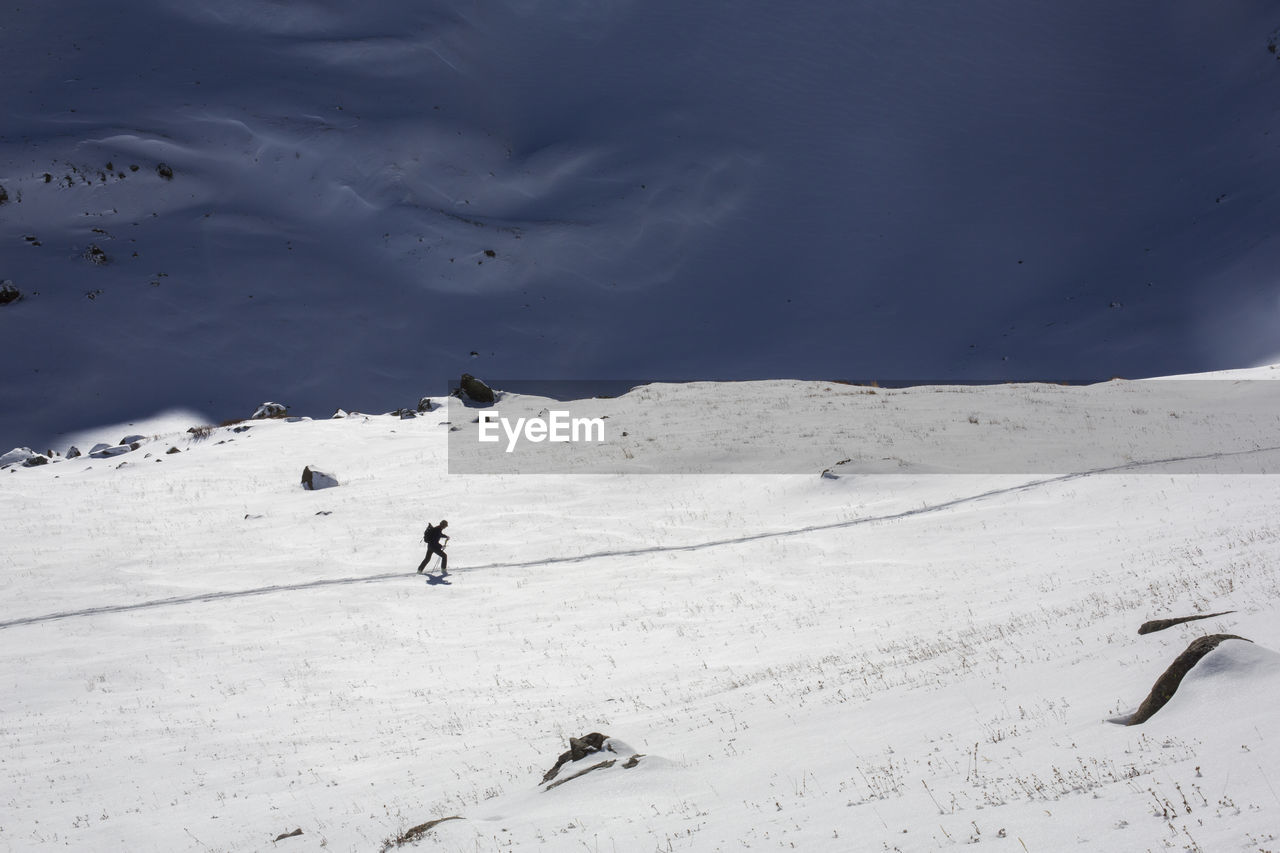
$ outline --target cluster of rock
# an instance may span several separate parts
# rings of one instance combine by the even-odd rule
[[[51,450],[40,453],[25,447],[14,448],[0,456],[0,469],[22,467],[35,467],[64,459],[74,459],[84,454],[74,446],[69,449],[64,457]],[[125,436],[117,445],[97,444],[87,453],[91,458],[104,459],[125,454],[135,450],[147,439],[144,435]],[[307,419],[288,416],[289,406],[269,401],[258,406],[248,420],[285,419],[291,422]],[[385,414],[403,419],[411,419],[440,409],[441,402],[425,395],[419,399],[416,408],[402,408]],[[303,487],[310,490],[333,487],[340,484],[333,476],[308,467],[303,470]],[[0,288],[0,305],[20,299],[21,295],[7,280]],[[493,391],[468,374],[463,374],[464,385],[483,397],[486,390],[492,399]],[[187,430],[197,439],[203,439],[211,435],[216,427],[202,426]],[[339,409],[331,417],[342,418],[360,414]],[[234,431],[241,432],[250,428],[246,425],[232,427]],[[165,454],[180,453],[177,447],[171,447]],[[233,426],[241,421],[228,421],[223,426]],[[9,292],[17,295],[8,298]]]
[[[404,420],[413,419],[421,415],[435,411],[440,408],[440,403],[432,398],[424,396],[420,398],[415,408],[404,407],[384,413],[385,416],[398,417]],[[353,410],[349,411],[338,407],[330,417],[335,420],[355,416],[359,416],[363,413]]]
[[[26,447],[14,448],[0,456],[0,468],[36,467],[67,459],[74,459],[84,455],[76,446],[71,446],[63,457],[53,450],[47,450],[42,453],[34,451]],[[148,437],[140,435],[124,436],[117,445],[99,443],[94,445],[87,454],[90,458],[106,459],[132,452],[140,448]],[[175,448],[168,452],[177,452]]]
[[[1178,655],[1166,670],[1157,680],[1146,697],[1135,712],[1127,717],[1114,720],[1127,725],[1139,725],[1150,719],[1172,699],[1185,676],[1198,664],[1200,660],[1224,641],[1233,639],[1251,642],[1248,638],[1233,634],[1217,633],[1199,637],[1192,641],[1182,653]],[[1236,611],[1230,610],[1208,614],[1152,620],[1144,623],[1138,630],[1139,635],[1155,633],[1184,623],[1228,615]]]
[[[251,417],[251,419],[272,419],[283,418],[287,416],[288,406],[274,402],[265,402],[259,406]]]

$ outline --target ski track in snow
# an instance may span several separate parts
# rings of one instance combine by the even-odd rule
[[[1280,451],[1280,447],[1266,447],[1247,450],[1141,461],[1044,478],[894,513],[691,544],[669,545],[595,552],[571,557],[554,557],[525,561],[489,563],[460,569],[449,575],[480,570],[529,567],[582,562],[599,559],[679,552],[692,552],[769,539],[779,539],[819,532],[901,520],[933,513],[999,496],[1028,491],[1045,486],[1100,475],[1118,473],[1167,464],[1231,458]],[[406,577],[404,571],[364,576],[325,579],[294,584],[282,584],[249,589],[181,596],[127,604],[109,605],[21,618],[0,622],[0,630],[72,618],[143,610],[337,586],[382,582]]]

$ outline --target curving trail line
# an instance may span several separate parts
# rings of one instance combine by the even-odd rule
[[[900,520],[938,512],[1000,496],[1033,490],[1044,486],[1109,473],[1117,473],[1168,464],[1246,456],[1254,454],[1280,451],[1280,446],[1249,450],[1136,462],[1045,478],[893,513],[789,529],[681,545],[664,545],[641,548],[600,551],[569,557],[551,557],[525,561],[498,562],[467,567],[451,573],[504,568],[520,568],[589,561],[608,558],[679,552],[693,552],[727,546]],[[127,604],[107,605],[0,621],[0,629],[36,624],[71,618],[142,610],[336,586],[384,582],[416,575],[411,572],[394,572],[363,576],[325,579],[293,584],[281,584],[241,590],[195,594]]]

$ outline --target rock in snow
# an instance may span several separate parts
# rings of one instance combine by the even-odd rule
[[[285,417],[288,407],[282,404],[271,402],[265,402],[258,407],[251,419],[261,419]]]
[[[493,404],[496,400],[495,392],[481,380],[476,379],[473,375],[463,373],[461,378],[458,390],[454,394],[460,394],[475,402],[485,404]]]
[[[21,447],[9,451],[0,456],[0,467],[5,467],[16,464],[22,464],[37,454],[29,448]]]
[[[549,790],[592,771],[612,767],[621,756],[627,758],[622,767],[626,769],[634,768],[643,756],[621,741],[598,732],[593,732],[578,738],[573,736],[569,740],[569,750],[560,755],[554,766],[544,775],[542,782]]]
[[[301,482],[305,490],[316,490],[335,487],[340,485],[336,478],[329,474],[312,469],[307,465],[302,473]]]
[[[98,443],[92,448],[89,454],[90,457],[99,459],[108,458],[124,454],[136,449],[136,445],[127,445],[123,444],[114,446]]]

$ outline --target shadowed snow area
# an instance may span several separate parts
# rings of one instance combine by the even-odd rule
[[[1268,45],[1280,23],[1270,3],[1169,2],[1156,11],[1094,0],[1051,7],[999,0],[941,9],[937,3],[845,4],[507,1],[420,3],[123,2],[7,5],[0,136],[0,278],[12,280],[24,298],[1,308],[0,445],[41,445],[52,435],[180,406],[228,418],[269,398],[319,416],[340,405],[381,412],[442,388],[462,370],[532,378],[684,377],[993,378],[1075,379],[1154,375],[1257,363],[1274,354],[1276,307],[1270,276],[1280,258],[1277,197],[1280,67]]]
[[[450,411],[442,407],[416,417],[355,415],[327,420],[258,420],[204,431],[145,434],[115,455],[0,469],[0,850],[258,850],[279,847],[363,851],[386,849],[507,850],[931,850],[974,841],[1030,850],[1269,850],[1280,818],[1276,788],[1280,565],[1280,477],[1185,470],[988,474],[904,474],[789,475],[450,475]],[[659,412],[670,430],[642,436],[648,460],[676,471],[723,410],[767,409],[774,442],[745,446],[764,471],[781,443],[837,436],[851,456],[850,414],[802,383],[705,383],[691,396],[664,387],[611,400],[610,423],[636,433]],[[1053,446],[1057,409],[1028,403],[1036,389],[952,387],[997,443],[1001,424],[1020,423]],[[1171,702],[1139,728],[1109,723],[1137,706],[1172,659],[1201,634],[1233,634],[1187,674]],[[426,523],[449,519],[449,573],[417,574]],[[1168,446],[1179,419],[1158,416],[1140,433],[1154,446]],[[298,480],[304,465],[332,473],[340,486],[306,492]],[[1172,614],[1208,617],[1140,637],[1139,625]],[[573,751],[607,733],[615,751]],[[1104,405],[1087,387],[1056,391]]]

